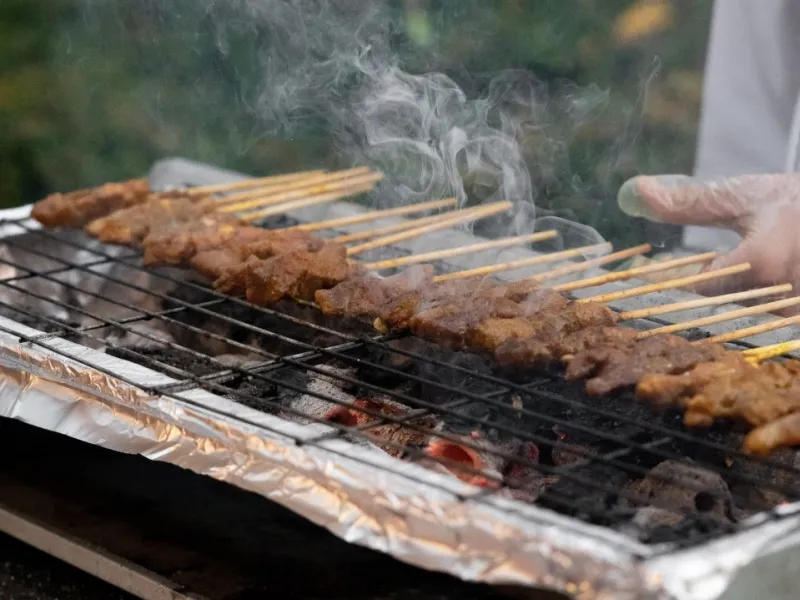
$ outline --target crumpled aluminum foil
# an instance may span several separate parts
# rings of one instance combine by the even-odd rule
[[[167,462],[260,494],[327,528],[344,540],[384,552],[406,562],[473,581],[558,590],[581,600],[675,600],[752,599],[765,582],[780,583],[780,577],[767,578],[765,574],[797,568],[800,537],[799,505],[782,507],[792,515],[778,522],[755,516],[753,527],[713,543],[681,552],[661,553],[619,534],[541,509],[503,498],[469,499],[476,492],[457,479],[397,460],[369,446],[355,446],[343,440],[329,439],[316,445],[303,443],[325,431],[324,427],[287,422],[198,389],[169,395],[151,395],[142,390],[173,381],[169,377],[76,343],[49,336],[0,316],[0,414],[107,448]],[[796,598],[790,579],[781,587],[770,587],[770,598]]]

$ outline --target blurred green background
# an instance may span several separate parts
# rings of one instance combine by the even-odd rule
[[[290,132],[267,128],[248,107],[241,90],[261,76],[255,62],[258,28],[231,27],[219,44],[219,11],[210,19],[207,3],[148,0],[3,0],[0,4],[0,197],[3,207],[30,202],[54,190],[61,191],[138,176],[159,158],[178,155],[256,174],[294,170],[321,165],[335,167],[342,161],[322,120]],[[620,215],[613,199],[621,181],[634,173],[688,171],[692,167],[711,0],[438,0],[387,0],[398,25],[392,39],[407,71],[443,70],[458,81],[461,73],[488,73],[507,68],[531,70],[544,83],[568,81],[609,91],[609,101],[601,116],[561,134],[562,153],[548,174],[536,170],[537,152],[529,154],[539,205],[591,225],[614,242],[638,242],[649,232]],[[659,230],[665,244],[674,238],[674,232]],[[225,10],[236,11],[233,0]]]

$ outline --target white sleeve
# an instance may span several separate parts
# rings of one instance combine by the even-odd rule
[[[797,101],[800,90],[800,0],[715,0],[706,66],[695,169],[695,175],[702,177],[730,176],[751,173],[777,173],[789,168],[790,157],[798,146],[797,138],[800,134],[800,106]],[[703,227],[685,227],[683,238],[684,248],[698,251],[731,248],[741,240],[733,231]]]
[[[800,88],[800,2],[796,0],[715,0],[706,69],[695,173],[700,176],[725,176],[748,173],[781,172],[785,170],[791,127]]]

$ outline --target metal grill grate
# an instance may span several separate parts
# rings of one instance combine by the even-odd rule
[[[684,430],[677,414],[656,415],[623,395],[601,400],[586,398],[579,386],[564,383],[558,373],[538,372],[506,378],[478,357],[436,348],[405,335],[380,335],[351,322],[323,318],[300,304],[265,309],[224,295],[173,272],[144,270],[136,253],[99,246],[82,237],[39,229],[26,219],[2,221],[21,235],[3,240],[16,255],[30,254],[49,263],[40,271],[8,257],[0,257],[0,264],[16,269],[18,274],[0,280],[1,288],[20,293],[20,297],[93,320],[90,324],[69,323],[19,302],[0,301],[7,314],[47,332],[21,339],[34,345],[59,336],[104,347],[107,352],[167,374],[178,382],[153,386],[144,391],[169,396],[198,387],[262,410],[328,426],[314,439],[296,439],[295,444],[316,446],[333,437],[372,443],[400,457],[433,467],[431,458],[414,439],[429,435],[432,422],[445,428],[435,435],[487,463],[500,465],[495,476],[459,455],[446,453],[435,460],[453,474],[486,479],[469,500],[480,501],[496,493],[524,499],[592,523],[627,531],[647,542],[663,542],[665,550],[697,544],[737,529],[736,520],[800,497],[792,482],[798,474],[791,453],[773,460],[756,460],[741,453],[739,434],[727,426],[701,432]],[[147,298],[158,310],[133,306],[125,300],[86,288],[94,278]],[[327,418],[309,405],[310,398],[350,410],[366,422]],[[681,513],[680,522],[643,525],[637,516],[644,507]],[[249,354],[252,360],[233,364],[203,346],[217,344]],[[117,319],[101,314],[78,299],[89,297],[133,314]],[[107,266],[146,275],[163,286],[144,285],[103,271]],[[31,281],[45,282],[64,291],[64,297],[53,298],[28,286]],[[176,334],[168,341],[139,325],[157,322]],[[114,341],[120,332],[147,343],[146,347],[119,344]],[[675,470],[652,469],[665,461],[688,468],[688,477]],[[396,409],[388,415],[375,398],[388,399]],[[100,366],[70,354],[70,358],[115,377]],[[636,488],[644,479],[651,482],[649,496]],[[313,387],[316,380],[331,383],[326,392]],[[77,251],[91,258],[81,262],[68,258]],[[352,399],[373,400],[354,405]]]

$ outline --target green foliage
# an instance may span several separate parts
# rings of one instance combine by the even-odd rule
[[[108,0],[2,0],[0,8],[0,203],[6,206],[32,201],[52,190],[66,190],[141,175],[158,157],[180,155],[258,174],[320,166],[338,166],[341,159],[320,115],[297,112],[304,125],[289,132],[266,128],[253,105],[264,78],[257,55],[265,40],[259,28],[243,26],[236,2],[214,4],[214,19],[193,0],[135,0],[128,3]],[[689,171],[692,161],[711,0],[671,0],[672,21],[638,39],[621,39],[614,32],[621,14],[635,3],[631,0],[390,0],[401,24],[395,40],[405,68],[414,73],[442,69],[461,83],[460,73],[485,74],[508,68],[527,69],[554,90],[565,80],[609,91],[604,110],[574,128],[553,124],[564,152],[556,161],[556,173],[542,173],[537,162],[549,148],[534,134],[521,142],[527,151],[541,206],[597,227],[605,237],[619,242],[640,241],[642,234],[619,214],[613,201],[616,186],[636,172]],[[231,27],[219,31],[229,10]]]

